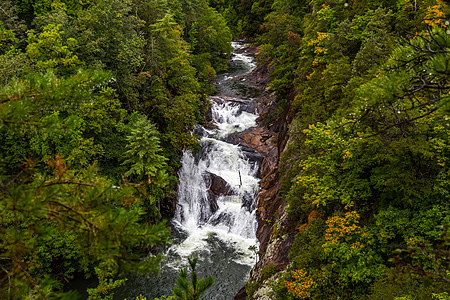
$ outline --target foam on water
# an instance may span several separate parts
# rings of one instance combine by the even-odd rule
[[[256,120],[258,116],[254,114],[244,111],[240,111],[239,104],[227,102],[223,103],[219,103],[213,102],[211,108],[213,120],[219,129],[216,133],[218,138],[222,138],[234,133],[243,131],[256,125]]]
[[[257,115],[242,110],[241,106],[248,100],[238,99],[230,101],[220,99],[220,101],[212,101],[212,113],[213,121],[218,129],[212,130],[203,130],[209,135],[201,139],[201,144],[204,150],[195,156],[189,151],[184,152],[182,160],[182,167],[179,173],[178,204],[173,224],[186,235],[186,239],[171,247],[169,251],[183,257],[203,251],[202,256],[207,255],[208,241],[212,238],[217,239],[232,250],[231,258],[234,262],[252,266],[255,262],[255,253],[248,247],[258,245],[256,234],[257,221],[253,204],[244,206],[244,197],[253,202],[259,186],[259,179],[257,178],[258,166],[247,159],[238,146],[219,140],[231,134],[243,131],[256,125]],[[235,195],[227,196],[222,196],[217,199],[218,210],[212,213],[208,196],[208,177],[204,175],[210,173],[220,177],[227,182]],[[243,66],[243,72],[248,74],[255,66],[253,57],[240,53],[234,55],[231,60]],[[233,46],[237,49],[245,47],[235,42]],[[230,79],[226,75],[225,80]]]
[[[236,61],[246,66],[245,70],[246,69],[250,70],[256,67],[256,63],[254,61],[253,57],[248,55],[248,54],[243,53],[239,53],[234,55],[231,60],[234,61]]]
[[[173,245],[163,253],[166,258],[162,261],[160,273],[156,276],[132,278],[116,292],[116,299],[132,299],[141,294],[150,299],[163,295],[169,295],[177,277],[179,268],[189,267],[187,257],[196,255],[199,259],[197,269],[199,277],[212,275],[217,283],[206,292],[203,299],[232,299],[248,279],[251,267],[256,263],[256,252],[259,245],[256,235],[257,222],[254,202],[259,186],[257,162],[248,160],[238,145],[229,144],[224,141],[231,134],[243,131],[256,125],[256,115],[248,112],[251,106],[247,106],[255,95],[256,88],[241,81],[241,77],[252,71],[255,65],[252,57],[243,53],[233,55],[230,65],[230,73],[219,76],[218,80],[219,94],[212,103],[213,122],[218,129],[208,129],[197,127],[198,132],[203,136],[200,142],[202,150],[194,155],[189,151],[184,151],[181,163],[182,167],[179,171],[178,200],[175,215],[171,222],[173,226]],[[230,187],[233,195],[219,196],[212,200],[209,191],[212,176],[220,176]],[[234,49],[243,49],[246,45],[239,43],[233,43]],[[211,211],[211,201],[216,201],[218,209]]]

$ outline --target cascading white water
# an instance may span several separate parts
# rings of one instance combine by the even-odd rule
[[[259,186],[259,181],[256,177],[258,166],[248,161],[238,146],[208,137],[203,137],[201,142],[202,146],[207,149],[206,153],[196,160],[190,152],[186,151],[183,156],[181,169],[179,173],[178,206],[173,222],[176,226],[187,234],[187,238],[181,243],[173,246],[171,250],[185,257],[197,251],[204,251],[206,245],[205,241],[212,235],[235,250],[240,255],[234,258],[235,262],[251,265],[255,262],[254,252],[248,249],[253,245],[257,245],[256,232],[256,220],[255,211],[243,205],[245,201],[253,201]],[[208,199],[208,193],[209,183],[206,174],[211,173],[224,179],[232,189],[234,195],[221,196],[217,199],[218,209],[213,214]],[[222,108],[227,110],[227,105]]]
[[[202,150],[194,156],[190,151],[185,151],[181,162],[182,166],[179,172],[178,203],[174,218],[172,218],[174,243],[164,254],[165,258],[162,263],[160,275],[149,278],[138,277],[128,281],[127,285],[116,295],[120,298],[125,296],[131,299],[141,294],[150,299],[164,294],[169,295],[177,277],[179,269],[187,266],[187,256],[198,256],[197,270],[200,276],[211,276],[216,280],[216,284],[208,290],[203,299],[217,299],[224,300],[231,299],[245,283],[248,278],[251,268],[256,261],[255,246],[259,245],[256,236],[257,221],[253,202],[259,187],[259,180],[257,176],[259,166],[257,161],[247,158],[246,153],[239,146],[226,142],[228,137],[256,125],[257,116],[252,111],[252,98],[258,95],[259,90],[242,79],[255,68],[253,56],[243,53],[235,54],[230,63],[230,71],[219,76],[217,81],[218,95],[211,98],[212,107],[211,111],[215,129],[199,129],[203,136],[200,142]],[[228,184],[228,192],[211,198],[210,187],[213,175]],[[240,43],[233,43],[234,49],[243,49],[247,45]],[[212,207],[211,201],[216,201]]]
[[[230,134],[242,131],[256,125],[256,115],[242,110],[241,105],[245,100],[233,98],[224,99],[219,96],[216,101],[212,101],[212,112],[213,122],[217,128],[213,130],[203,130],[206,136],[201,139],[202,150],[195,159],[190,151],[183,152],[182,167],[179,173],[178,204],[173,223],[179,229],[185,232],[187,236],[185,240],[170,249],[174,252],[184,257],[199,251],[204,251],[207,246],[206,242],[211,235],[229,245],[235,252],[241,255],[233,260],[239,263],[252,265],[255,261],[255,252],[250,250],[249,246],[257,246],[256,231],[257,224],[254,207],[245,202],[253,202],[259,186],[259,179],[257,179],[258,165],[248,160],[238,146],[221,141]],[[221,196],[217,199],[218,208],[216,212],[212,212],[208,192],[210,183],[207,175],[211,173],[224,179],[233,191],[233,195]],[[255,65],[252,57],[244,54],[237,54],[232,58],[240,67],[241,76],[251,72]],[[239,43],[234,43],[235,49],[242,47]],[[223,80],[230,80],[234,76],[225,76]]]
[[[231,134],[244,131],[244,130],[256,125],[256,121],[257,115],[250,113],[244,111],[240,112],[240,106],[236,103],[232,103],[228,102],[220,103],[213,102],[212,109],[211,107],[213,119],[219,130],[211,131],[207,131],[213,136],[217,138],[223,138]]]

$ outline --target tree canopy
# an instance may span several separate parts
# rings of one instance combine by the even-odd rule
[[[227,67],[232,37],[247,37],[261,46],[257,61],[268,68],[271,79],[266,90],[275,95],[275,108],[264,119],[288,123],[288,140],[281,156],[282,194],[296,238],[289,254],[291,263],[271,284],[277,299],[443,299],[448,296],[450,203],[449,178],[449,122],[450,62],[449,5],[443,0],[379,0],[373,1],[317,0],[192,1],[128,0],[2,0],[0,12],[0,139],[0,299],[42,299],[74,296],[63,284],[76,276],[98,276],[99,287],[89,290],[90,298],[100,298],[119,285],[130,272],[155,270],[160,258],[153,249],[169,241],[163,209],[171,205],[181,150],[197,148],[198,137],[191,134],[195,124],[204,122],[208,94],[214,93],[213,78]],[[187,279],[187,270],[182,271],[175,294],[178,298],[198,297],[213,281],[195,279],[195,261],[191,261],[192,288]],[[282,234],[291,229],[271,224]]]
[[[0,299],[43,299],[73,295],[64,284],[74,277],[99,276],[99,286],[89,291],[92,298],[100,298],[120,283],[128,273],[155,271],[160,258],[154,250],[168,241],[169,231],[163,218],[165,208],[170,207],[174,196],[175,176],[183,148],[197,148],[197,136],[190,134],[195,124],[202,123],[208,94],[215,91],[212,83],[216,72],[224,70],[230,51],[231,34],[222,16],[205,1],[128,1],[106,0],[97,1],[47,0],[4,0],[0,11],[0,135],[3,140],[0,146]]]
[[[258,0],[248,1],[213,2],[230,22],[235,33],[253,37],[260,46],[259,62],[267,67],[272,78],[266,90],[276,95],[276,109],[264,118],[270,122],[286,122],[288,126],[287,140],[279,165],[283,185],[281,190],[294,232],[271,223],[278,237],[290,232],[296,236],[289,256],[292,263],[286,270],[273,277],[272,288],[277,299],[438,299],[448,297],[450,200],[448,175],[450,64],[449,6],[442,0],[350,1],[314,0],[310,1]],[[253,283],[248,285],[249,299],[255,288]],[[277,144],[282,145],[282,131]]]

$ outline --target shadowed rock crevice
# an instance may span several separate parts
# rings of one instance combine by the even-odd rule
[[[260,243],[260,253],[258,261],[252,270],[249,281],[258,282],[261,278],[264,268],[268,266],[275,266],[278,271],[284,269],[289,263],[289,251],[293,243],[295,235],[295,229],[286,212],[281,195],[281,175],[279,171],[280,155],[286,145],[290,111],[289,104],[283,112],[283,117],[274,118],[274,114],[278,109],[274,94],[263,93],[260,98],[255,99],[255,110],[258,115],[257,126],[240,133],[229,136],[227,142],[240,145],[247,156],[261,162],[259,173],[261,179],[259,192],[256,199],[258,222],[257,237]],[[247,76],[246,80],[263,89],[269,81],[268,65],[259,65],[252,73]],[[243,287],[234,299],[246,299],[247,295]],[[262,290],[270,288],[262,284],[261,289],[262,294],[266,294]]]

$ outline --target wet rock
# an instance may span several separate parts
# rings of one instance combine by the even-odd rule
[[[209,107],[204,116],[205,117],[205,121],[208,123],[212,122],[213,120],[212,114],[211,107]]]
[[[215,174],[208,172],[206,172],[203,176],[209,188],[207,192],[208,194],[208,200],[207,198],[209,204],[210,210],[213,213],[217,211],[219,207],[217,203],[217,199],[221,196],[225,196],[234,195],[235,193],[231,186],[221,177]]]
[[[208,134],[204,127],[199,125],[196,125],[193,131],[193,133],[200,136],[201,137],[207,137],[208,135]]]
[[[246,286],[242,287],[236,295],[235,294],[234,300],[246,300],[247,296],[246,290],[245,287]]]
[[[206,124],[204,127],[209,130],[218,129],[218,126],[214,124],[213,119],[213,114],[211,109],[211,105],[210,105],[204,115],[205,120]]]
[[[268,63],[264,63],[262,64],[258,64],[258,65],[250,74],[246,76],[246,79],[254,84],[261,87],[261,88],[265,88],[270,81],[271,80],[270,75],[270,67]],[[255,53],[259,52],[256,50],[254,50],[254,54]]]
[[[251,271],[250,281],[257,281],[261,279],[265,267],[271,265],[276,266],[277,270],[283,270],[289,263],[288,254],[293,243],[296,232],[295,223],[289,219],[281,197],[281,176],[278,170],[281,166],[279,158],[286,145],[288,138],[288,125],[292,114],[289,107],[283,111],[283,116],[277,118],[272,113],[277,110],[277,103],[273,94],[266,94],[256,100],[256,110],[260,117],[256,120],[259,125],[244,132],[240,135],[231,138],[235,144],[243,145],[252,149],[264,157],[260,169],[260,175],[262,179],[260,183],[261,189],[255,201],[255,205],[257,209],[258,222],[257,237],[260,243],[260,254],[258,262]],[[268,82],[269,78],[265,69],[268,66],[262,66],[247,77],[249,81],[263,86]],[[271,299],[269,285],[263,283],[260,288],[252,295],[252,299]]]
[[[210,218],[218,208],[217,202],[215,198],[215,197],[210,198],[208,194],[208,198],[206,199],[208,203],[204,203],[207,205],[209,204],[210,210],[202,209],[200,213],[200,217],[199,222],[200,225],[206,224],[209,220]]]
[[[240,137],[242,134],[242,132],[236,132],[231,134],[226,137],[225,137],[224,141],[228,143],[236,145],[239,144],[240,138]]]
[[[240,145],[240,149],[244,152],[249,153],[256,153],[256,151],[252,148],[245,145]]]
[[[215,124],[212,122],[207,122],[206,126],[204,127],[209,130],[219,129],[219,127]]]
[[[204,160],[207,156],[210,151],[211,151],[212,147],[213,147],[211,143],[202,143],[201,145],[202,147],[200,151],[195,155],[195,164],[198,164],[200,160]]]
[[[250,162],[254,162],[258,164],[258,166],[260,166],[264,158],[264,156],[263,155],[259,153],[254,151],[253,149],[243,146],[242,147],[242,152],[245,156]],[[247,150],[248,149],[250,150]]]
[[[259,51],[258,47],[257,46],[249,45],[249,46],[239,49],[234,50],[234,53],[238,54],[242,53],[255,56]],[[248,43],[247,41],[243,40],[236,40],[236,42],[245,43],[245,44]]]
[[[240,110],[238,111],[242,112],[255,113],[255,106],[253,102],[247,102],[249,103],[241,104],[240,105]]]
[[[162,201],[161,200],[160,207],[161,215],[166,218],[171,219],[175,215],[175,211],[177,206],[177,197],[176,193],[174,193]],[[177,187],[172,188],[175,190],[176,188]]]
[[[208,192],[211,192],[215,197],[222,196],[234,195],[235,193],[230,185],[221,177],[215,174],[208,172],[206,172],[203,176],[206,182],[210,184],[210,186]]]
[[[218,215],[219,216],[215,215],[212,220],[209,220],[209,224],[216,226],[219,224],[224,224],[228,226],[228,225],[233,223],[234,221],[234,216],[228,213],[224,212],[223,212]]]

